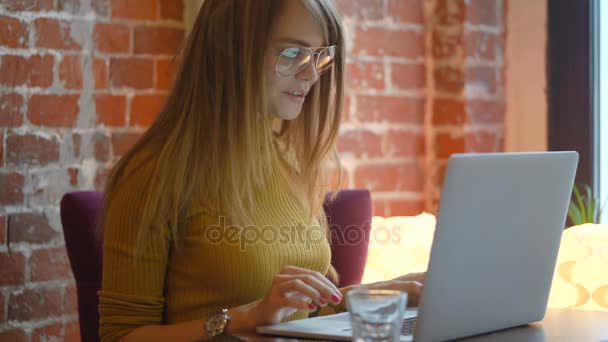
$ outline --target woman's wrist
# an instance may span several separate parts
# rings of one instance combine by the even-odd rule
[[[240,333],[254,332],[258,323],[255,320],[256,316],[254,311],[258,301],[229,309],[228,312],[228,316],[230,317],[230,321],[227,326],[224,332],[225,335],[232,335]]]

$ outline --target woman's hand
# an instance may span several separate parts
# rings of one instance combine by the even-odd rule
[[[395,278],[391,280],[383,281],[367,284],[359,285],[362,287],[368,289],[375,289],[396,290],[408,293],[408,302],[407,304],[409,307],[418,306],[426,273],[411,273],[406,275]]]
[[[329,303],[339,304],[342,299],[342,296],[338,288],[325,277],[318,272],[294,266],[286,266],[281,272],[274,277],[271,288],[265,297],[253,303],[252,313],[256,318],[255,326],[278,323],[298,310],[314,311],[317,305],[324,307]]]

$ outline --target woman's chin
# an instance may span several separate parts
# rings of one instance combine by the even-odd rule
[[[297,118],[300,114],[301,112],[301,108],[298,110],[285,110],[280,112],[280,114],[276,115],[279,118],[285,120],[293,120]]]

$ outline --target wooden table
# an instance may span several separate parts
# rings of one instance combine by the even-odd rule
[[[604,311],[570,310],[568,309],[548,309],[545,317],[543,321],[534,323],[524,326],[504,330],[460,340],[465,341],[517,342],[521,341],[534,342],[551,342],[555,341],[574,342],[608,342],[608,312]],[[266,336],[255,334],[243,334],[237,336],[239,340],[254,342],[283,342],[306,341],[317,341],[315,340]]]

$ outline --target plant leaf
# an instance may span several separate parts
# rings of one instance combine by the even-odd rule
[[[571,220],[573,225],[578,225],[582,224],[582,217],[580,209],[578,208],[574,202],[571,202],[569,206],[568,213],[568,215]]]
[[[586,212],[584,203],[579,191],[578,186],[575,185],[573,189],[575,197],[578,207],[577,207],[579,215],[580,215],[580,219],[579,224],[585,223],[586,221]]]

